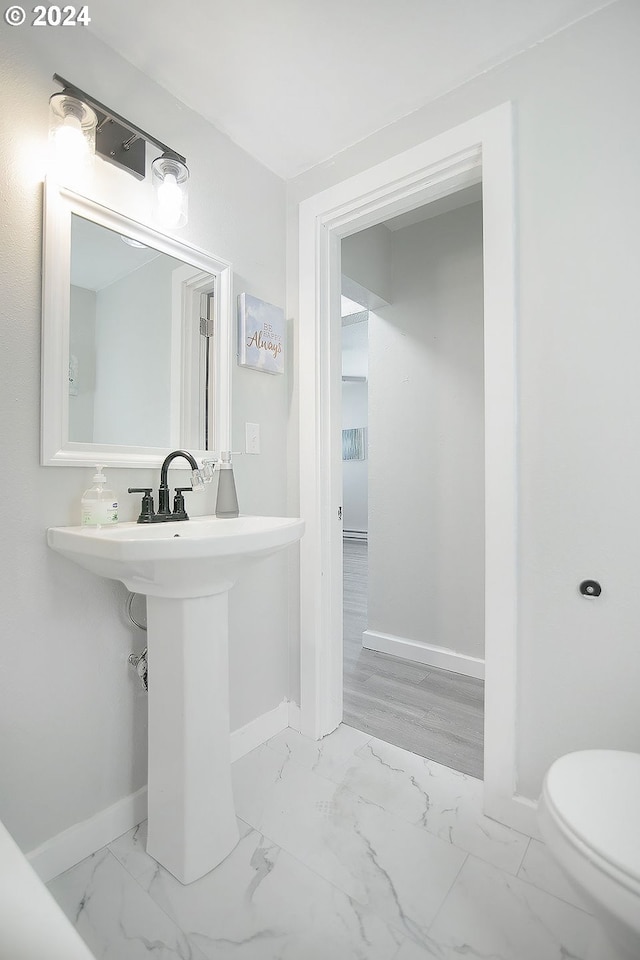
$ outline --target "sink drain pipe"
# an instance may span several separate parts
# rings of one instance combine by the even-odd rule
[[[147,652],[146,645],[141,655],[131,653],[128,658],[129,663],[136,671],[144,690],[148,692],[148,675]],[[140,629],[146,632],[148,628],[143,624],[139,623],[134,617],[132,611],[132,605],[137,594],[129,591],[125,607],[128,617],[133,624]]]

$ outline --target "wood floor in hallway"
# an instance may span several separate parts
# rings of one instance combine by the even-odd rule
[[[344,540],[344,723],[397,746],[478,778],[483,777],[483,737],[484,681],[362,649],[362,634],[367,626],[367,542]]]

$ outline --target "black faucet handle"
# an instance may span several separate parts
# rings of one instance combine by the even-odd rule
[[[173,506],[173,519],[189,519],[186,511],[183,493],[192,491],[192,486],[187,486],[185,487],[175,487],[175,494]]]
[[[152,492],[152,488],[128,488],[128,493],[142,493],[143,495],[140,514],[137,521],[139,523],[147,523],[153,521],[155,514]]]

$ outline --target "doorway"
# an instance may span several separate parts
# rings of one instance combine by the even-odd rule
[[[363,314],[342,309],[342,425],[344,637],[344,722],[375,737],[479,779],[483,774],[484,612],[484,425],[482,234],[481,184],[477,184],[341,240],[342,290],[370,286],[360,298],[366,306],[376,294],[381,304]]]
[[[485,722],[484,811],[493,818],[525,832],[535,829],[535,806],[517,794],[516,737],[517,566],[516,537],[515,246],[511,106],[504,104],[303,201],[300,206],[300,321],[299,354],[300,428],[300,506],[307,528],[301,544],[301,730],[316,740],[335,729],[342,720],[342,542],[339,425],[340,241],[343,237],[483,180],[483,221],[485,349]]]

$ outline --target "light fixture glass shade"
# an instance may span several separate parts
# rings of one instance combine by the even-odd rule
[[[63,92],[50,97],[50,134],[52,171],[61,182],[72,182],[85,173],[91,166],[95,153],[95,145],[97,118],[93,110],[79,99]]]
[[[173,157],[163,155],[152,162],[152,179],[155,196],[155,216],[159,225],[166,228],[174,228],[186,226],[188,216],[188,187],[189,171],[186,165]]]

